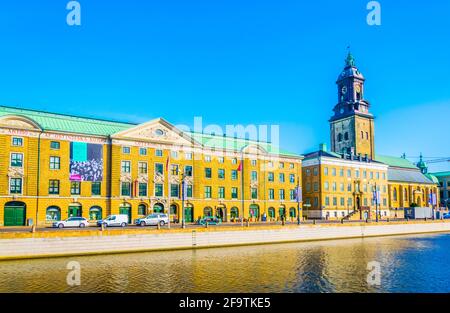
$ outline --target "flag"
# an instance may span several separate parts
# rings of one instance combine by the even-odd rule
[[[169,167],[170,157],[168,157],[166,163],[166,171],[168,172],[169,171]]]
[[[242,171],[243,163],[242,161],[241,161],[237,169],[238,172],[241,172]]]
[[[303,202],[302,201],[302,188],[299,186],[297,186],[295,190],[295,199],[297,203]]]

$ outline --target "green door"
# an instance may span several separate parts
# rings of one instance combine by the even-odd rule
[[[185,222],[190,223],[194,222],[193,221],[193,208],[191,207],[185,207],[185,214],[184,216]]]
[[[69,206],[69,210],[68,211],[69,217],[82,217],[81,207],[77,206]]]
[[[25,226],[25,218],[26,220],[25,213],[25,206],[23,205],[20,205],[16,206],[5,206],[4,213],[4,226]]]
[[[120,214],[128,215],[128,224],[131,224],[131,218],[132,220],[131,212],[131,208],[129,207],[120,207],[119,211],[119,215]]]

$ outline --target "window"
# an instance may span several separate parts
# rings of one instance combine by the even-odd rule
[[[311,183],[307,182],[309,183],[306,183],[306,191],[309,192],[311,191]]]
[[[23,138],[17,137],[13,137],[12,140],[12,146],[16,146],[19,147],[23,146]]]
[[[218,162],[222,164],[223,162],[224,164],[224,158],[223,157],[219,157],[218,160]]]
[[[145,204],[139,204],[138,207],[138,215],[144,216],[145,215],[146,215],[147,208]]]
[[[50,144],[50,148],[53,150],[59,150],[60,148],[60,142],[55,141],[51,141]]]
[[[279,173],[279,182],[284,183],[285,181],[285,177],[284,173]]]
[[[145,148],[141,147],[139,150],[139,154],[142,156],[146,156],[147,154],[147,148]]]
[[[193,194],[193,186],[191,185],[187,185],[186,190],[186,197],[188,198],[192,198]]]
[[[234,187],[232,187],[231,192],[231,198],[233,199],[237,199],[238,197],[238,188]]]
[[[337,141],[340,142],[342,141],[342,137],[343,138],[341,133],[339,133],[337,137]]]
[[[163,175],[164,173],[164,169],[163,164],[159,163],[156,163],[155,166],[155,173],[156,175],[159,174]]]
[[[147,195],[147,183],[139,183],[139,188],[138,193],[140,197],[146,197]]]
[[[207,155],[205,155],[204,158],[205,162],[211,162],[211,156]]]
[[[211,178],[212,176],[212,172],[211,168],[205,168],[205,178]]]
[[[336,168],[332,168],[332,176],[336,176]]]
[[[186,160],[192,160],[192,153],[188,152],[187,151],[184,155]]]
[[[55,206],[50,206],[52,207],[48,207],[46,211],[46,221],[60,221],[61,219],[61,212],[60,208]]]
[[[269,172],[268,175],[268,181],[270,182],[274,182],[274,173],[273,172]]]
[[[367,172],[365,169],[363,172],[363,178],[367,178]]]
[[[306,169],[306,176],[310,176],[311,172],[310,169]]]
[[[206,199],[210,199],[211,197],[211,186],[205,186],[204,189],[204,196]]]
[[[344,136],[344,140],[349,140],[349,136],[348,132],[345,132]]]
[[[340,177],[344,177],[344,170],[342,167],[340,170]]]
[[[127,182],[122,182],[121,185],[121,195],[124,196],[129,196],[127,197],[131,196],[131,183]]]
[[[171,158],[176,159],[178,159],[178,152],[176,151],[171,151]]]
[[[92,196],[100,196],[101,194],[101,182],[92,182],[91,187],[91,192]]]
[[[317,208],[318,207],[319,199],[320,198],[316,197],[314,199],[314,207]]]
[[[370,179],[373,179],[374,175],[373,176],[373,172],[370,172]]]
[[[324,170],[324,175],[327,176],[328,174],[328,167],[325,167]]]
[[[192,177],[192,168],[193,170],[192,166],[185,166],[185,172],[184,170],[185,176],[190,177]]]
[[[269,189],[269,200],[274,200],[274,189]]]
[[[122,153],[125,154],[130,154],[131,150],[131,148],[127,146],[123,146],[125,147],[122,147]]]
[[[324,188],[327,192],[329,189],[329,183],[328,182],[324,182]]]
[[[314,167],[313,171],[313,175],[316,176],[318,176],[318,168],[316,167]]]
[[[273,168],[273,162],[271,161],[268,162],[268,167]]]
[[[231,173],[231,179],[233,180],[237,180],[238,178],[238,171],[236,170],[232,170]]]
[[[340,191],[343,192],[345,191],[345,188],[344,183],[340,183]]]
[[[385,180],[386,178],[386,173],[382,173],[382,179]]]
[[[347,206],[350,207],[352,206],[352,202],[353,202],[352,198],[348,198],[347,201]]]
[[[280,189],[279,192],[279,199],[281,200],[285,200],[285,191],[284,189]]]
[[[290,174],[289,178],[290,182],[291,183],[295,183],[295,174]]]
[[[284,162],[280,162],[279,164],[279,168],[282,169],[284,169]]]
[[[251,174],[251,180],[253,181],[257,181],[258,175],[256,171],[252,171]]]
[[[12,153],[11,156],[11,167],[23,167],[23,154],[21,153]]]
[[[70,187],[71,185],[71,194],[74,195],[80,195],[81,191],[81,182],[71,182]]]
[[[294,163],[290,163],[289,167],[291,168],[289,169],[294,169],[295,167]]]
[[[351,177],[351,171],[349,168],[347,171],[347,177]]]
[[[49,194],[52,195],[58,195],[59,193],[60,185],[60,181],[58,180],[49,180]]]
[[[171,175],[176,176],[178,176],[179,172],[179,166],[174,164],[172,165],[171,166]]]
[[[291,189],[290,192],[290,200],[296,200],[295,190],[293,189]]]
[[[325,197],[325,205],[328,206],[330,205],[329,197]]]
[[[50,169],[53,170],[59,170],[60,168],[60,157],[51,156],[50,159]]]
[[[163,155],[163,151],[159,149],[156,149],[155,152],[155,156],[158,157],[162,157]]]
[[[252,166],[256,166],[257,164],[257,160],[251,160],[251,164]]]
[[[336,191],[337,190],[337,186],[336,182],[333,182],[332,185],[332,191]]]
[[[225,177],[225,170],[223,169],[219,169],[218,172],[218,178],[220,179],[224,179]]]
[[[223,187],[219,187],[218,190],[218,198],[220,199],[224,199],[225,197],[225,188]]]
[[[147,174],[148,172],[148,166],[147,162],[139,162],[138,165],[138,170],[139,174]]]
[[[345,206],[345,198],[341,197],[340,200],[340,204],[342,207]]]
[[[355,177],[358,178],[360,177],[360,172],[357,168],[355,171]]]
[[[333,197],[333,206],[337,206],[337,198],[335,197]]]
[[[171,184],[170,187],[170,191],[171,197],[178,198],[179,196],[179,185],[177,184]]]
[[[237,159],[235,158],[232,159],[232,164],[237,164]]]
[[[130,161],[122,161],[121,164],[121,172],[124,173],[130,173],[131,171],[131,165]]]
[[[257,199],[258,197],[258,189],[256,188],[251,188],[251,198],[253,199]]]
[[[376,172],[376,179],[380,179],[380,173],[378,172]]]
[[[155,184],[155,196],[158,197],[163,197],[163,184]]]

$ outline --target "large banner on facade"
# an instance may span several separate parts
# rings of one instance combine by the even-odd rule
[[[83,181],[98,182],[102,181],[103,177],[103,146],[98,144],[94,144],[78,142],[71,142],[70,147],[70,181]]]

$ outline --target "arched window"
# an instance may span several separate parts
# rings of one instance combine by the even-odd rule
[[[205,207],[204,210],[204,217],[212,217],[213,212],[211,207]]]
[[[170,207],[170,214],[172,215],[176,215],[177,213],[177,206],[174,204],[173,203]]]
[[[393,190],[393,200],[396,201],[397,201],[397,190],[395,187]]]
[[[146,216],[147,210],[147,206],[144,204],[139,204],[138,207],[138,215],[144,216],[145,214]]]
[[[102,208],[98,206],[94,206],[90,208],[89,212],[89,216],[90,220],[94,221],[103,219],[102,218]]]
[[[342,135],[343,134],[339,133],[337,138],[338,142],[342,142]]]
[[[156,213],[164,213],[164,206],[160,203],[156,203],[153,207],[153,212]]]
[[[61,220],[61,211],[59,207],[55,206],[51,206],[47,208],[46,213],[46,220],[49,221],[57,221]]]
[[[349,140],[349,136],[348,132],[345,132],[344,136],[344,140]]]
[[[251,204],[249,209],[250,211],[249,210],[249,215],[250,217],[254,217],[259,218],[259,206],[255,204]]]
[[[368,140],[369,139],[369,135],[367,131],[366,133],[366,139]]]
[[[365,132],[361,131],[361,139],[364,139],[364,133]]]
[[[295,218],[296,216],[296,209],[292,207],[291,209],[290,207],[289,214],[291,218]]]
[[[275,218],[275,209],[272,207],[268,209],[268,214],[270,218]]]
[[[279,214],[280,218],[282,217],[286,217],[286,209],[284,207],[280,207],[279,210]]]
[[[231,207],[230,213],[230,217],[231,219],[235,219],[239,217],[239,211],[237,207],[233,207],[232,209]]]

